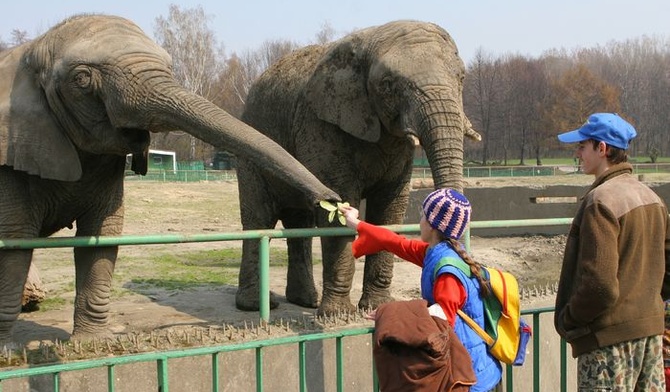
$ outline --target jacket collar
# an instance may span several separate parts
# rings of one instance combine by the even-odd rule
[[[607,181],[613,178],[623,174],[632,174],[633,170],[633,166],[627,162],[623,162],[612,166],[607,170],[595,179],[594,183],[592,184],[587,193],[587,194],[598,186]]]

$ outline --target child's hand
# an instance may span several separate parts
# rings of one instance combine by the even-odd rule
[[[348,205],[341,205],[337,207],[339,211],[345,219],[347,227],[355,229],[360,222],[359,217],[359,213],[358,209]]]

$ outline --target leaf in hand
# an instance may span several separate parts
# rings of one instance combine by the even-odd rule
[[[333,204],[328,201],[324,200],[323,200],[319,202],[320,206],[327,211],[333,211],[337,210],[337,206]]]
[[[343,206],[347,206],[351,205],[347,202],[339,203],[338,201],[336,205],[326,200],[323,200],[319,202],[320,207],[324,209],[329,212],[328,217],[328,221],[332,223],[336,215],[341,225],[346,225],[346,219],[342,213],[339,209],[339,207]]]

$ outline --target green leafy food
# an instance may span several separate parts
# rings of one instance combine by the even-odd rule
[[[346,225],[346,219],[343,214],[339,211],[339,207],[343,206],[347,206],[351,205],[347,202],[342,203],[338,202],[335,204],[325,200],[321,200],[319,204],[321,208],[322,208],[329,212],[328,217],[328,222],[333,222],[336,216],[341,225]]]

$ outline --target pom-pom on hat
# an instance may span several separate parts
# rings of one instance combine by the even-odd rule
[[[437,230],[449,238],[459,240],[466,228],[469,223],[471,214],[471,204],[465,196],[457,191],[449,188],[444,188],[431,192],[425,199],[422,206],[425,217],[430,226]]]

